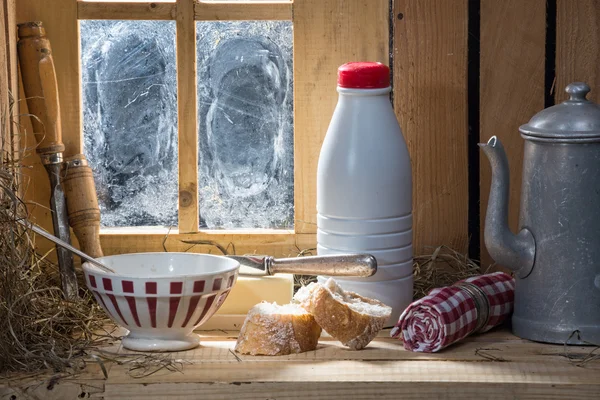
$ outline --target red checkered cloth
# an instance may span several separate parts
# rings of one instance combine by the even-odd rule
[[[513,309],[515,280],[510,275],[500,272],[474,277],[463,280],[449,287],[433,289],[428,295],[410,304],[400,317],[398,322],[390,333],[391,337],[402,339],[406,350],[421,352],[436,352],[474,333],[485,332],[505,321],[510,315]]]

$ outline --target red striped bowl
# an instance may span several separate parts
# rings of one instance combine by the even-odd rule
[[[198,335],[194,334],[193,330],[209,319],[221,306],[235,283],[239,268],[239,262],[225,257],[205,254],[181,253],[137,253],[100,257],[100,261],[114,270],[116,274],[106,273],[89,263],[83,263],[83,269],[88,287],[92,292],[98,302],[116,324],[127,328],[129,332],[122,342],[124,347],[132,350],[145,351],[179,351],[196,347],[199,343]]]

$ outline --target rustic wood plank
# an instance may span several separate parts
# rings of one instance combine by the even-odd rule
[[[101,242],[105,255],[139,252],[166,251],[174,252],[185,251],[222,254],[217,245],[225,249],[231,254],[266,254],[278,257],[296,256],[304,249],[314,249],[316,241],[315,234],[294,234],[293,232],[285,231],[263,234],[259,232],[247,233],[208,231],[204,231],[197,234],[186,234],[170,233],[146,234],[133,233],[135,229],[121,231],[124,233],[101,234]],[[206,245],[195,245],[183,243],[182,240],[208,241]]]
[[[11,106],[15,106],[19,103],[14,102],[18,97],[17,74],[16,33],[16,12],[14,0],[3,0],[0,6],[0,21],[2,21],[2,28],[0,30],[0,117],[2,134],[0,133],[2,141],[1,151],[13,152],[17,149],[10,149],[11,139],[15,125],[12,123],[16,120],[11,116]],[[18,115],[18,111],[14,109],[14,115]]]
[[[483,399],[502,400],[509,398],[545,400],[574,398],[581,399],[596,399],[600,385],[575,386],[568,384],[503,384],[471,382],[449,383],[443,382],[434,384],[419,382],[375,382],[289,382],[285,383],[271,382],[217,382],[213,383],[166,383],[142,385],[128,384],[108,385],[104,399],[115,399],[124,396],[130,399],[180,399],[199,398],[222,399],[297,399],[302,398],[371,400],[375,398],[394,400],[450,399],[479,400]]]
[[[7,60],[6,65],[8,76],[9,101],[12,102],[12,116],[8,117],[9,126],[7,130],[7,134],[12,135],[11,141],[7,145],[12,147],[13,154],[15,162],[19,162],[22,156],[20,146],[21,130],[19,124],[20,115],[19,88],[19,75],[17,45],[17,11],[16,0],[4,0],[5,14],[5,37],[7,49]],[[23,185],[19,189],[23,196]]]
[[[57,79],[60,105],[63,140],[66,148],[64,153],[65,157],[82,153],[81,104],[79,68],[79,33],[77,17],[77,0],[63,0],[55,2],[49,7],[47,0],[18,0],[17,5],[17,23],[32,21],[42,21],[51,44]],[[24,152],[22,161],[25,166],[22,170],[24,196],[31,214],[31,219],[49,231],[52,231],[52,222],[49,206],[50,190],[47,174],[39,158],[34,149],[35,145],[23,92],[20,87],[19,101],[22,129],[21,145]],[[55,246],[48,244],[45,248],[49,249]],[[56,260],[53,252],[49,258]]]
[[[358,361],[407,361],[411,360],[424,361],[483,362],[491,361],[504,362],[537,362],[542,364],[553,363],[569,364],[567,355],[580,360],[589,355],[593,348],[582,346],[570,346],[566,349],[561,345],[542,344],[520,339],[502,328],[493,335],[484,334],[471,337],[437,353],[427,353],[411,352],[404,349],[400,340],[389,338],[389,329],[382,330],[364,351],[352,351],[324,332],[320,336],[318,347],[315,351],[274,357],[270,356],[254,356],[237,354],[237,359],[232,354],[239,331],[239,327],[231,330],[202,330],[207,325],[203,325],[198,332],[201,336],[201,347],[180,353],[178,357],[186,360],[186,365],[215,362],[234,362],[239,361],[259,364],[277,362],[283,363],[294,362],[312,362],[353,360]],[[486,341],[479,341],[474,339],[490,337]],[[594,364],[600,371],[600,360]]]
[[[388,64],[389,32],[388,19],[390,3],[386,0],[298,0],[293,3],[294,41],[294,105],[295,209],[295,232],[310,233],[316,232],[316,172],[320,149],[337,101],[336,83],[338,66],[350,61],[378,61]]]
[[[525,123],[536,113],[544,108],[545,38],[546,31],[545,0],[508,0],[499,2],[494,0],[481,0],[480,91],[480,142],[486,142],[492,136],[497,135],[504,145],[509,159],[510,171],[510,186],[509,225],[515,233],[518,227],[519,208],[523,154],[523,142],[518,130],[519,126]],[[480,157],[480,195],[481,249],[482,266],[486,267],[493,262],[485,248],[483,235],[491,178],[491,170],[487,158],[481,152]]]
[[[198,141],[196,75],[196,26],[193,16],[195,0],[177,0],[177,75],[178,131],[179,195],[179,203],[178,224],[180,232],[197,232],[199,227],[198,176]]]
[[[77,13],[79,19],[86,19],[99,20],[103,19],[118,20],[128,20],[132,19],[141,20],[171,20],[176,18],[176,5],[173,3],[149,2],[137,2],[133,3],[115,2],[96,2],[78,1]]]
[[[304,362],[311,365],[315,362],[352,360],[357,361],[438,361],[461,362],[522,362],[546,364],[569,364],[565,354],[565,348],[560,345],[542,345],[526,341],[511,341],[490,343],[470,341],[463,342],[437,353],[426,353],[410,352],[403,349],[401,342],[390,338],[378,338],[371,342],[365,351],[352,351],[333,338],[322,336],[316,350],[299,354],[294,354],[274,357],[270,356],[254,356],[237,354],[237,358],[242,362],[260,365],[264,363],[277,363]],[[220,337],[215,338],[210,336],[201,338],[201,347],[180,354],[188,366],[199,364],[215,362],[234,362],[238,361],[232,354],[237,336],[237,332],[229,332],[230,336],[226,338]],[[571,346],[566,350],[570,356],[581,359],[590,353],[592,349],[582,346]]]
[[[565,86],[574,81],[582,81],[587,83],[592,90],[587,98],[596,102],[600,102],[600,0],[557,0],[557,31],[556,54],[556,102],[558,103],[568,99],[568,95],[564,92]]]
[[[40,371],[29,374],[14,374],[3,376],[0,380],[0,399],[64,399],[75,399],[80,398],[103,399],[105,376],[99,364],[92,361],[88,362],[84,370],[75,372],[56,373],[52,371]],[[122,344],[118,341],[103,348],[106,352],[118,353]],[[106,372],[110,373],[113,363],[105,361],[104,366]],[[113,327],[109,327],[109,333]]]
[[[195,19],[201,21],[211,21],[256,20],[292,20],[292,1],[284,2],[251,1],[237,2],[220,2],[214,1],[206,2],[202,1],[196,3],[194,11]]]
[[[394,4],[394,107],[410,151],[413,171],[413,247],[416,254],[420,254],[429,246],[447,245],[459,251],[466,251],[468,244],[468,185],[467,140],[468,132],[467,109],[467,0],[440,0],[423,2],[416,0],[396,0]]]
[[[386,337],[388,330],[383,331],[364,351],[351,351],[324,334],[316,351],[280,357],[258,357],[235,355],[232,351],[238,331],[201,331],[201,346],[193,350],[170,355],[183,369],[179,372],[171,372],[163,369],[142,378],[132,375],[128,365],[113,365],[106,381],[93,380],[94,375],[89,373],[61,381],[62,388],[47,390],[48,377],[6,381],[0,389],[0,394],[12,394],[11,388],[20,388],[48,399],[60,398],[65,392],[70,396],[84,392],[92,398],[186,398],[190,397],[229,398],[235,393],[237,397],[249,399],[268,398],[303,398],[313,395],[323,398],[371,398],[375,395],[386,398],[433,398],[441,396],[445,398],[492,398],[503,399],[509,397],[540,399],[569,398],[596,398],[599,389],[600,360],[592,361],[580,368],[563,356],[565,350],[562,346],[536,343],[516,338],[505,329],[469,338],[457,345],[435,354],[414,353],[403,350],[400,342]],[[574,346],[566,348],[569,353],[581,359],[594,349],[588,347]],[[478,337],[491,339],[490,343],[473,341]]]
[[[386,399],[395,400],[399,398],[420,400],[426,398],[463,399],[479,400],[483,398],[493,400],[505,400],[509,395],[514,398],[544,400],[573,398],[584,399],[596,399],[600,385],[575,386],[571,385],[473,383],[469,382],[449,383],[444,382],[435,384],[415,382],[408,383],[384,382],[312,382],[308,384],[301,382],[234,382],[228,383],[158,383],[142,385],[138,384],[120,384],[110,385],[106,388],[85,384],[78,385],[71,383],[59,385],[56,390],[50,391],[40,385],[33,391],[24,392],[28,398],[43,398],[47,400],[76,398],[83,394],[83,398],[114,399],[126,398],[131,399],[181,399],[198,398],[221,399],[261,399],[267,398],[288,399],[308,398],[331,399],[372,399],[376,395],[378,399]],[[12,395],[23,395],[22,391],[0,390],[0,394],[8,399]]]
[[[81,398],[90,399],[104,399],[104,380],[86,381],[60,381],[53,383],[49,380],[43,381],[35,381],[30,384],[6,385],[0,385],[0,399],[37,399],[54,400],[77,399]]]
[[[521,384],[574,385],[592,385],[598,387],[598,371],[590,368],[579,368],[566,362],[555,362],[546,364],[529,362],[480,362],[408,360],[402,361],[383,359],[385,360],[346,360],[322,361],[310,363],[295,361],[282,362],[272,361],[252,363],[233,361],[206,362],[184,366],[184,373],[174,373],[163,369],[148,377],[134,378],[127,374],[126,367],[116,365],[112,370],[106,383],[107,394],[113,385],[126,384],[178,383],[225,382],[296,382],[308,385],[314,382],[377,382],[420,383],[455,382]]]
[[[3,134],[6,133],[8,126],[8,122],[6,118],[8,116],[9,94],[10,86],[9,69],[11,66],[10,53],[8,37],[10,28],[9,27],[9,1],[3,0],[0,6],[0,21],[2,21],[2,29],[0,29],[0,104],[2,108],[0,111],[0,115],[3,126]]]

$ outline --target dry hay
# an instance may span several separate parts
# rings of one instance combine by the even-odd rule
[[[33,372],[48,369],[59,372],[80,370],[88,359],[88,351],[106,341],[108,337],[91,333],[101,331],[108,320],[84,285],[80,274],[80,298],[75,303],[63,300],[58,267],[47,259],[48,254],[39,254],[36,250],[35,236],[18,224],[16,220],[28,217],[27,205],[19,196],[24,180],[21,173],[23,168],[18,161],[24,154],[15,152],[15,138],[7,133],[11,119],[5,116],[13,114],[9,111],[2,113],[0,157],[0,373],[15,371]]]
[[[63,299],[60,284],[60,277],[57,266],[47,260],[46,256],[36,252],[35,237],[15,222],[15,218],[22,218],[26,215],[26,206],[10,190],[15,187],[13,176],[3,167],[0,171],[0,189],[6,194],[1,201],[0,215],[0,372],[15,371],[36,371],[47,368],[57,371],[64,371],[70,368],[78,369],[83,366],[89,349],[95,347],[107,338],[91,334],[101,331],[104,325],[108,322],[105,315],[85,288],[80,275],[80,298],[75,302],[68,302]]]
[[[414,300],[425,297],[433,288],[449,286],[460,280],[483,273],[478,263],[471,259],[466,255],[443,245],[438,247],[430,255],[415,256],[413,263],[414,289],[413,294]]]

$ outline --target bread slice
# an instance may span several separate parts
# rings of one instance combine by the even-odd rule
[[[344,345],[357,351],[367,346],[383,327],[391,314],[392,308],[376,300],[363,297],[353,292],[343,290],[331,277],[324,283],[313,283],[300,289],[296,294],[293,299],[313,315],[317,323],[330,335]]]
[[[304,352],[316,349],[322,330],[311,314],[297,304],[289,304],[281,306],[274,303],[261,302],[250,309],[239,334],[235,349],[238,353],[253,355],[284,355]]]

